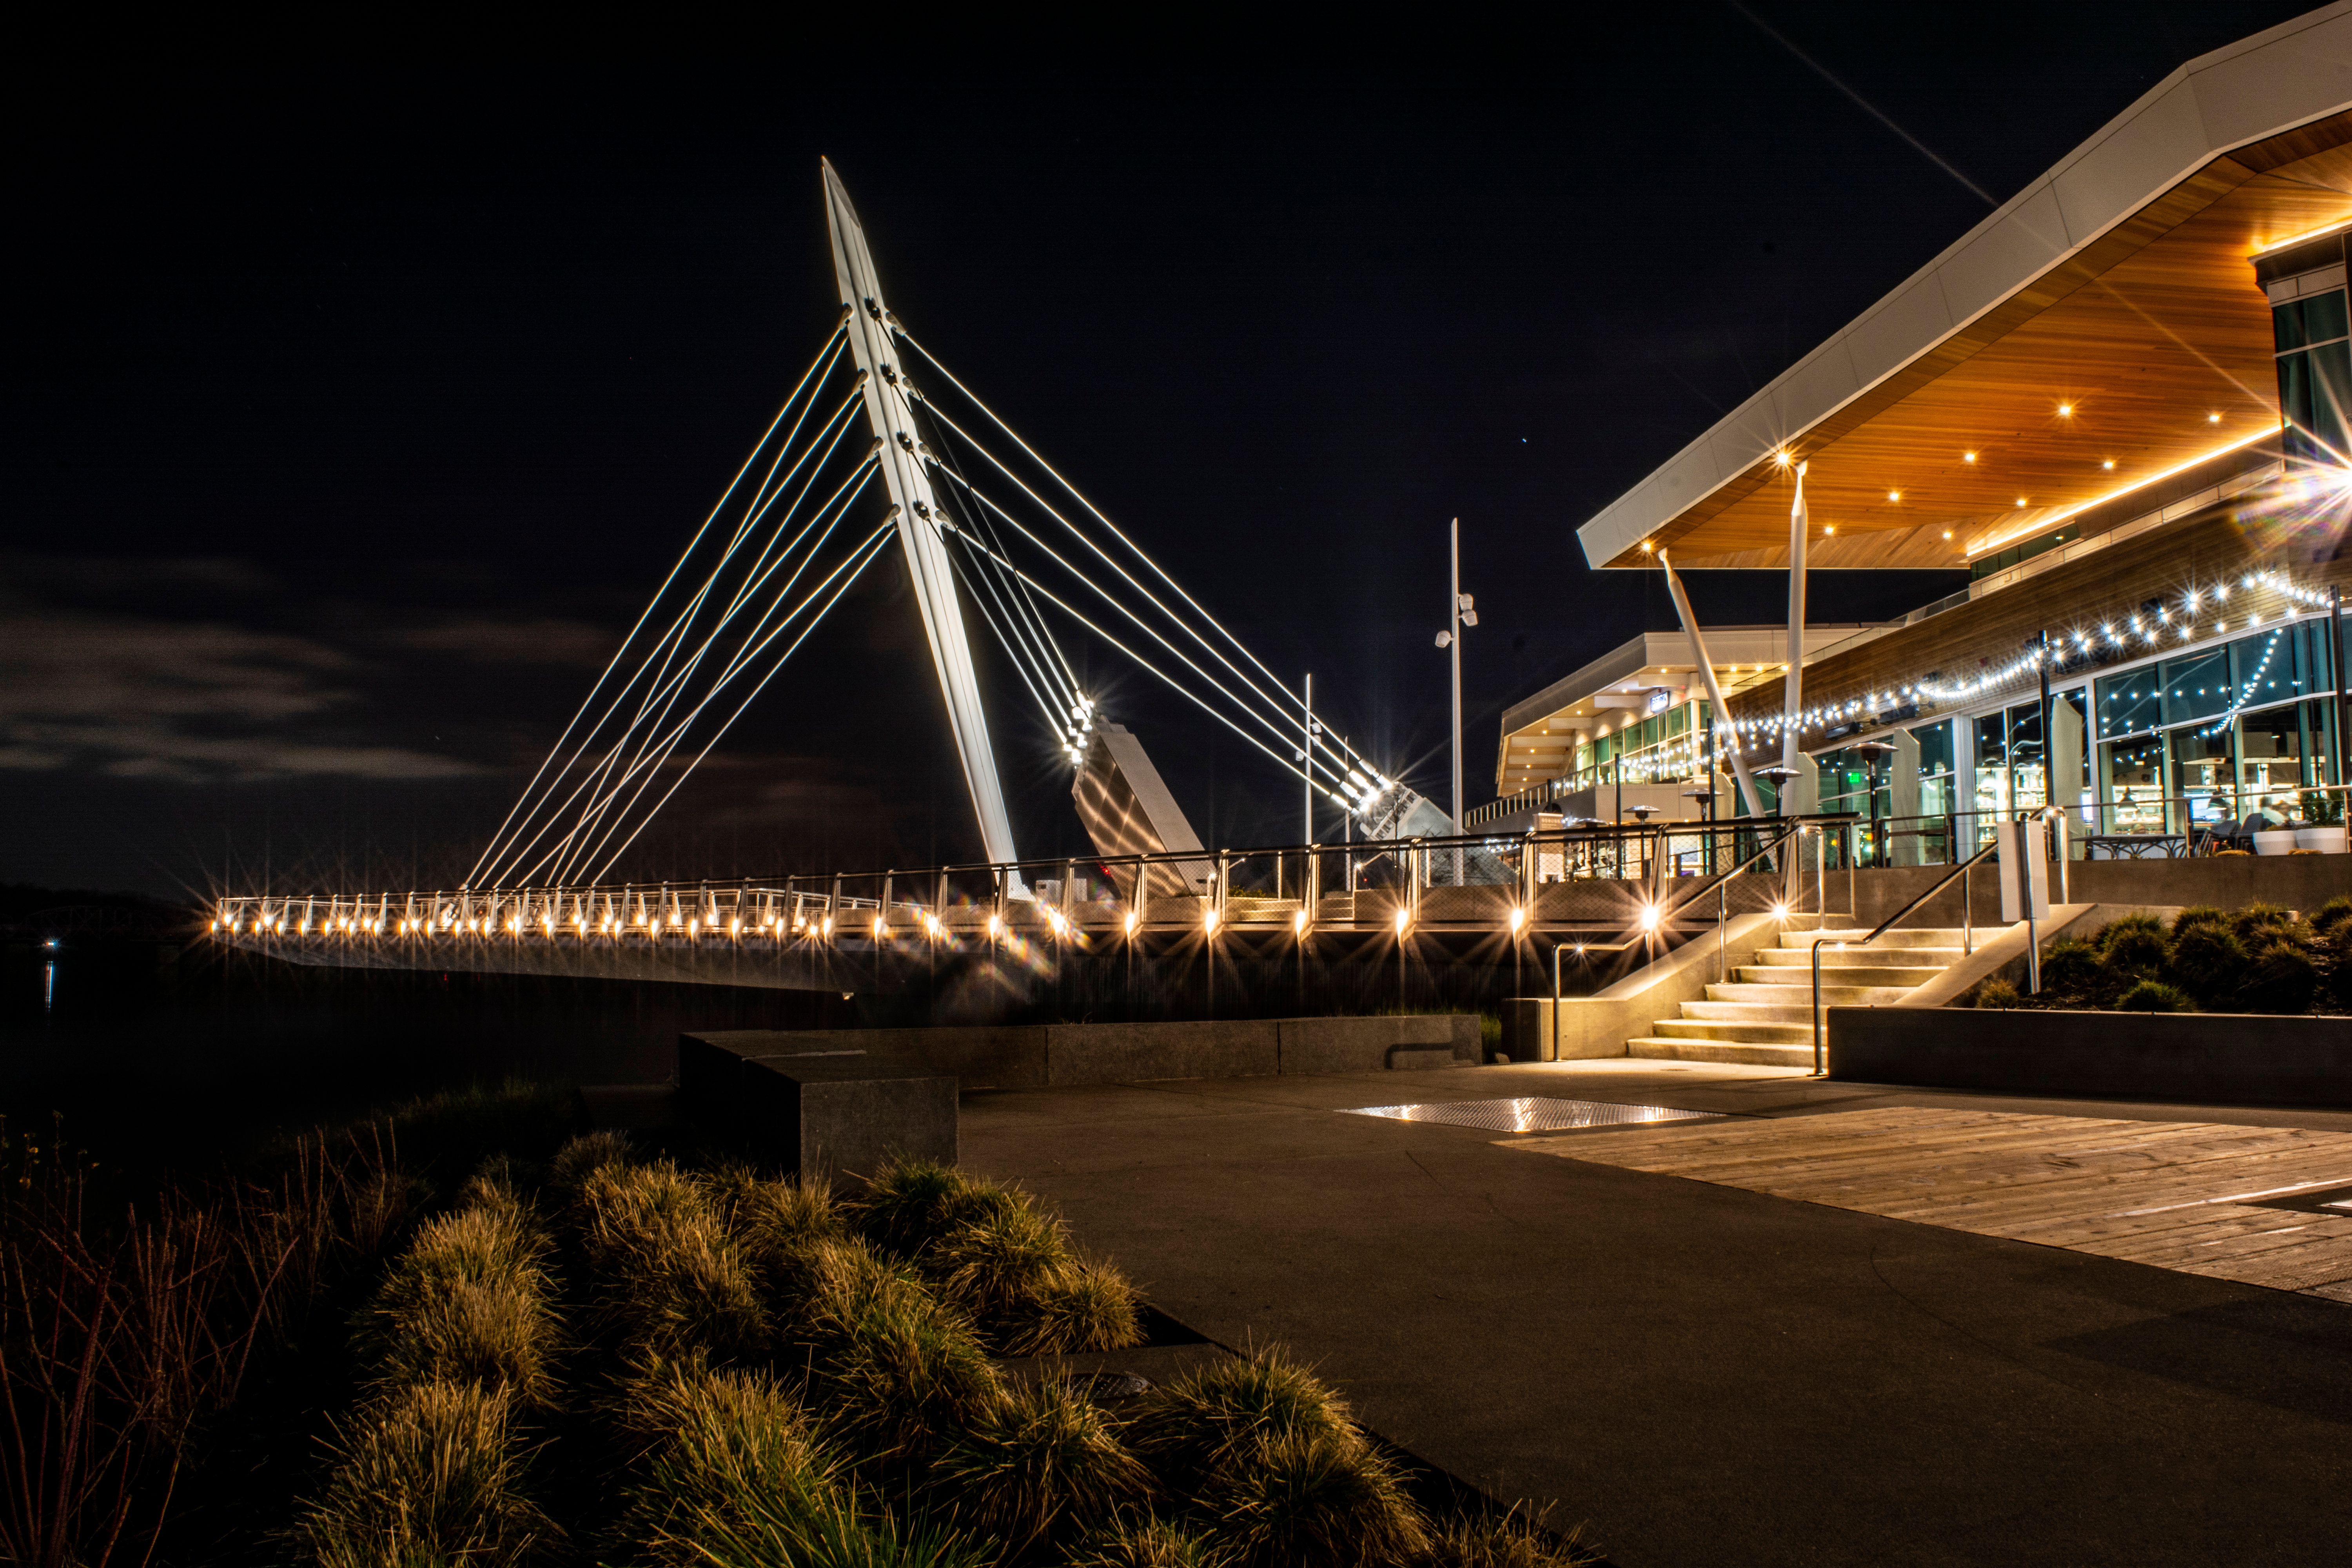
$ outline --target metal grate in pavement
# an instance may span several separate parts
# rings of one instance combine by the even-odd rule
[[[1355,1108],[1343,1112],[1406,1121],[1441,1123],[1509,1132],[1548,1131],[1606,1126],[1718,1119],[1720,1114],[1656,1106],[1535,1097]]]

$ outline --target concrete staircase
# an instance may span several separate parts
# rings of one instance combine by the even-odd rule
[[[1680,1017],[1656,1021],[1654,1034],[1627,1041],[1630,1058],[1807,1068],[1813,1066],[1811,953],[1813,943],[1859,942],[1866,929],[1782,931],[1776,946],[1758,950],[1749,963],[1734,969],[1728,981],[1707,985],[1706,1000],[1682,1003]],[[1865,947],[1832,945],[1822,953],[1822,1005],[1883,1005],[1896,1002],[1962,958],[1962,932],[1956,929],[1897,929]]]

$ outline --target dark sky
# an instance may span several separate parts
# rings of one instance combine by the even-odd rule
[[[1498,709],[1670,613],[1654,583],[1584,570],[1574,527],[1964,231],[1987,207],[1727,4],[1539,14],[1465,10],[1422,35],[1341,27],[1219,36],[1212,26],[1071,43],[917,33],[902,66],[867,60],[872,39],[574,40],[568,57],[341,49],[278,65],[230,47],[135,63],[63,47],[11,82],[5,525],[0,552],[0,879],[153,889],[430,883],[462,872],[835,318],[815,161],[830,153],[859,205],[898,315],[1279,671],[1313,670],[1333,726],[1438,798],[1445,788],[1444,522],[1463,518],[1465,584],[1482,612],[1465,655],[1471,800],[1489,795]],[[640,876],[728,875],[971,858],[978,847],[903,571],[874,572],[648,834],[628,868]],[[2296,14],[2293,4],[1798,5],[1759,0],[1756,14],[1977,183],[2005,199],[2181,61]],[[1096,662],[1106,707],[1141,733],[1206,837],[1230,843],[1295,837],[1295,786],[1163,697]],[[991,690],[1024,850],[1078,850],[1065,769],[1036,721]],[[1948,574],[1819,574],[1816,619],[1884,616],[1948,591]],[[1771,620],[1783,588],[1766,574],[1694,581],[1709,620]]]

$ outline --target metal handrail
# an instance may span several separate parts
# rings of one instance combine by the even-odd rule
[[[1972,953],[1972,910],[1965,878],[1976,863],[1997,851],[2000,842],[1997,837],[1857,942],[1838,943],[1841,948],[1867,946],[1908,916],[1957,879],[1963,879],[1963,906],[1964,957]],[[1825,1034],[1821,1000],[1821,951],[1824,944],[1817,931],[1811,956],[1811,1009],[1815,1062],[1813,1076],[1825,1075]],[[2041,819],[2054,813],[2063,815],[2068,807],[2046,805],[2032,808],[2012,819],[2020,822]],[[2030,954],[2039,954],[2033,942],[2031,898],[2026,900]]]
[[[1705,897],[1709,889],[1704,886],[1669,909],[1654,905],[1641,938],[1628,938],[1619,942],[1556,942],[1552,953],[1551,1042],[1557,1061],[1563,992],[1560,954],[1572,946],[1580,953],[1597,951],[1607,952],[1623,952],[1664,927],[1675,913]],[[1777,819],[1781,825],[1774,838],[1738,864],[1713,878],[1713,889],[1718,895],[1718,964],[1723,962],[1727,905],[1722,896],[1733,879],[1750,865],[1782,847],[1795,837],[1800,821],[1793,819]]]

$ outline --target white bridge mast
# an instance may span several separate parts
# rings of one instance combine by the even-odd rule
[[[940,532],[940,511],[923,461],[925,450],[914,428],[908,395],[891,342],[887,309],[861,226],[844,186],[828,160],[822,164],[833,255],[843,303],[848,308],[846,332],[856,364],[864,374],[864,399],[896,520],[988,858],[994,863],[1018,858],[956,591],[953,569]]]

